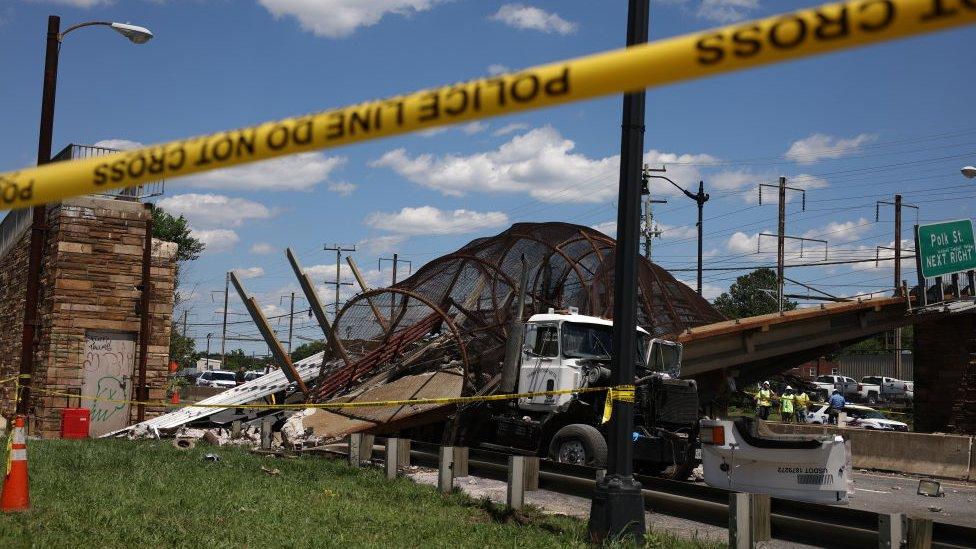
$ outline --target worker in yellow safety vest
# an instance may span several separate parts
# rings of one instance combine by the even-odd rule
[[[780,406],[781,420],[787,423],[792,422],[794,414],[795,395],[791,386],[787,385],[782,396],[780,398]]]
[[[809,403],[810,403],[810,397],[801,389],[795,396],[795,418],[797,423],[806,423],[806,415]]]
[[[775,396],[770,387],[769,381],[764,381],[756,396],[758,410],[757,411],[757,417],[764,420],[768,419],[774,396]]]

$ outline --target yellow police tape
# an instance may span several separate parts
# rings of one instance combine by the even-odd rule
[[[827,5],[550,64],[499,76],[469,81],[248,127],[92,158],[57,163],[0,174],[0,208],[19,208],[86,194],[102,192],[301,152],[334,147],[439,126],[669,84],[816,54],[976,23],[976,0],[857,0]]]
[[[518,393],[514,394],[487,395],[460,397],[444,397],[396,400],[282,404],[174,404],[164,401],[143,401],[116,399],[94,396],[87,396],[59,391],[32,387],[33,392],[99,402],[118,404],[130,404],[177,408],[190,407],[207,408],[282,409],[338,409],[438,404],[442,405],[511,400],[536,397],[599,392],[608,392],[603,417],[603,423],[609,421],[614,402],[634,402],[635,387],[631,385],[620,385],[612,387],[598,387]]]

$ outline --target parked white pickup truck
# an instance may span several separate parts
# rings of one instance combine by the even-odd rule
[[[889,377],[881,376],[863,376],[859,386],[858,395],[861,401],[865,402],[872,405],[876,403],[909,398],[910,391],[908,383],[904,381]]]
[[[839,390],[846,398],[857,398],[861,388],[859,383],[852,378],[838,375],[821,375],[813,382],[815,386],[825,392],[828,399],[835,389]]]

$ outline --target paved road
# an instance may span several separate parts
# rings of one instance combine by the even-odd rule
[[[948,480],[940,481],[946,497],[936,498],[917,495],[918,477],[901,475],[864,472],[856,472],[855,477],[855,492],[850,505],[854,508],[868,510],[881,513],[891,513],[900,512],[916,516],[931,518],[936,521],[976,527],[976,483]],[[940,509],[933,512],[930,507]]]
[[[903,513],[931,518],[936,521],[976,527],[976,484],[962,481],[942,481],[945,497],[935,498],[917,495],[918,478],[904,475],[855,472],[855,491],[850,504],[852,508],[868,510],[881,513]],[[728,531],[724,528],[665,514],[647,513],[646,520],[649,528],[659,531],[668,531],[680,537],[724,543],[728,540]],[[526,502],[550,512],[586,518],[590,509],[590,499],[540,490],[526,494]],[[506,482],[471,476],[455,479],[455,485],[476,498],[486,496],[499,503],[505,502]],[[437,471],[424,467],[415,467],[407,476],[420,483],[437,485]],[[805,548],[812,547],[773,539],[772,548]],[[936,507],[940,511],[931,511],[929,507]]]

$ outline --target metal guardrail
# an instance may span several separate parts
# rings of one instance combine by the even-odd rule
[[[879,513],[847,507],[818,504],[778,498],[771,498],[773,536],[777,539],[823,546],[828,539],[831,547],[859,547],[878,546]],[[639,475],[635,475],[644,487],[642,491],[645,505],[656,512],[722,527],[729,527],[729,504],[731,492],[703,485]],[[547,460],[540,460],[539,487],[556,492],[590,498],[593,492],[597,470],[590,467],[569,465]],[[937,522],[933,522],[932,548],[976,548],[976,528]],[[484,476],[503,480],[507,478],[507,454],[471,448],[468,462],[469,470],[478,472]],[[412,456],[423,462],[437,464],[439,445],[412,441]]]
[[[162,195],[165,189],[165,181],[156,181],[137,186],[111,190],[96,195],[124,200],[139,201]],[[118,149],[98,146],[77,144],[71,143],[53,157],[52,162],[89,158],[120,152]]]

